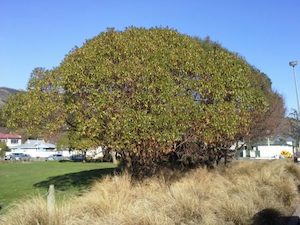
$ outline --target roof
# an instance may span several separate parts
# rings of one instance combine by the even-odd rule
[[[295,142],[293,138],[291,137],[286,137],[278,135],[276,136],[267,138],[263,138],[256,142],[254,145],[259,146],[273,145],[282,146],[292,146]],[[291,143],[292,141],[292,145]]]
[[[21,139],[21,136],[16,134],[10,134],[0,133],[0,139]]]
[[[49,143],[47,143],[43,140],[29,140],[31,139],[27,140],[24,144],[17,146],[18,149],[54,149],[57,147],[53,144]]]

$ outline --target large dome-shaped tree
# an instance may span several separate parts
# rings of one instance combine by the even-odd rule
[[[69,117],[69,122],[81,135],[99,140],[99,144],[107,146],[126,156],[128,164],[132,164],[132,159],[144,162],[161,160],[162,155],[176,151],[176,144],[190,140],[200,140],[206,145],[215,146],[229,142],[248,127],[251,112],[255,110],[264,110],[264,98],[263,93],[255,84],[253,73],[257,73],[246,62],[235,54],[231,53],[214,43],[196,39],[169,29],[149,29],[129,28],[122,32],[110,30],[88,41],[80,48],[74,49],[64,60],[58,69],[63,78],[63,86]]]
[[[58,104],[45,114],[35,118],[42,118],[34,124],[44,125],[43,117],[54,121],[53,131],[60,127],[69,134],[94,146],[101,145],[119,153],[128,167],[135,173],[143,172],[152,173],[161,165],[171,165],[192,166],[213,161],[222,154],[222,149],[227,150],[235,139],[248,135],[255,116],[265,113],[269,107],[267,99],[271,92],[269,79],[247,63],[244,59],[215,43],[181,34],[174,30],[159,28],[148,29],[140,28],[129,28],[124,31],[115,31],[111,29],[86,42],[82,47],[73,49],[58,67],[31,81],[28,94],[39,100],[38,104],[47,101],[39,99],[39,93],[44,93],[40,96],[49,96]],[[55,120],[55,114],[60,113],[59,120]]]

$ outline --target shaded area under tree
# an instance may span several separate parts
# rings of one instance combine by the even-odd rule
[[[298,216],[283,216],[278,210],[271,208],[268,208],[264,209],[255,214],[252,219],[252,225],[296,225],[300,223],[300,220]]]
[[[105,176],[114,174],[115,168],[107,168],[103,169],[96,169],[84,171],[82,171],[74,173],[70,173],[62,175],[50,177],[46,180],[36,183],[32,186],[42,188],[48,188],[50,184],[54,184],[56,189],[61,191],[65,191],[73,187],[75,187],[79,189],[79,190],[87,188],[85,187],[89,185],[90,185],[95,181]]]

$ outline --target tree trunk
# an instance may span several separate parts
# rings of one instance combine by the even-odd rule
[[[83,152],[83,163],[87,162],[86,161],[86,156],[87,150],[86,150],[84,151]]]
[[[225,153],[224,157],[225,161],[225,164],[226,166],[228,161],[227,156],[228,156],[227,153],[227,149],[225,149]]]
[[[110,150],[110,154],[112,158],[113,164],[118,164],[118,162],[116,158],[116,152],[112,150]]]

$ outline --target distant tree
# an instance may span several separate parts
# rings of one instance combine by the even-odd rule
[[[297,148],[299,147],[300,135],[300,123],[297,111],[295,110],[293,110],[289,115],[289,117],[287,118],[289,125],[289,130],[288,134],[294,139],[296,143],[295,143]]]
[[[4,154],[8,151],[10,151],[10,150],[6,144],[7,143],[1,142],[0,143],[0,157],[2,157],[6,155]]]
[[[66,132],[60,136],[60,139],[58,140],[57,147],[59,149],[67,149],[70,151],[76,150],[77,151],[81,151],[84,157],[84,161],[86,158],[86,154],[89,149],[95,149],[99,146],[97,142],[97,141],[90,139],[92,138],[79,136],[77,132],[73,131],[68,131]]]
[[[56,147],[59,150],[63,150],[67,149],[71,151],[72,149],[71,150],[71,145],[68,134],[66,133],[62,133],[58,139],[57,138]]]
[[[285,108],[283,98],[278,93],[274,92],[270,92],[267,96],[267,100],[268,106],[267,110],[263,112],[253,114],[254,117],[252,121],[250,131],[248,136],[252,141],[256,141],[263,138],[285,133],[283,125],[285,118]]]

